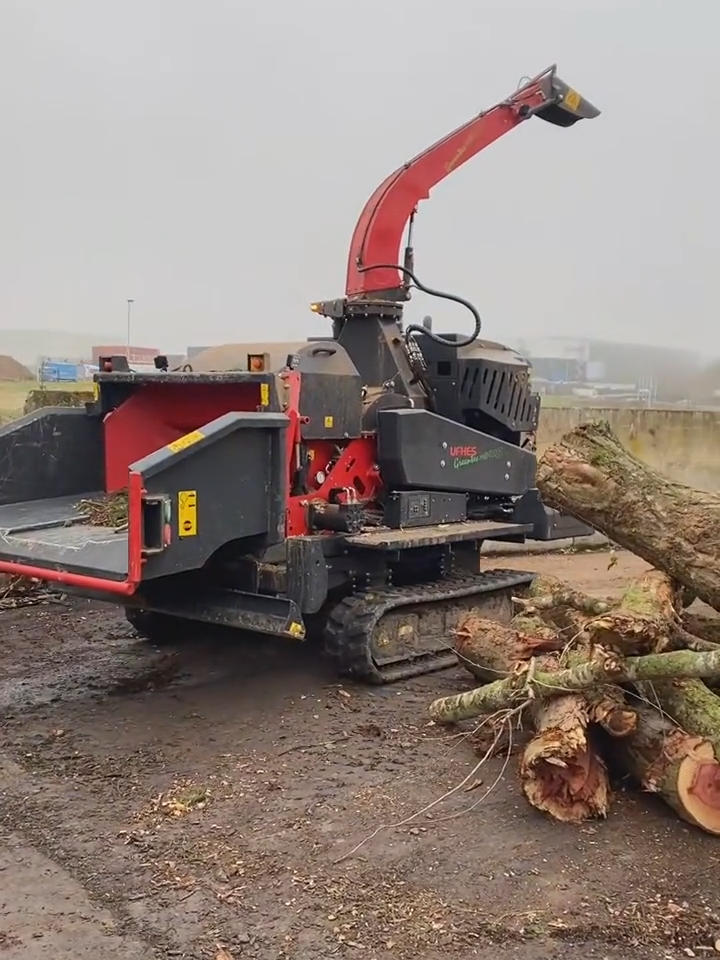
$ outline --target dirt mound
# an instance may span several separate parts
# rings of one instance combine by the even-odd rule
[[[258,343],[225,344],[212,347],[198,354],[189,362],[194,372],[216,372],[247,369],[247,354],[256,354],[269,353],[271,370],[279,370],[284,364],[288,354],[296,352],[305,342],[266,342]]]
[[[7,355],[0,355],[0,381],[26,381],[35,379],[33,373],[12,357]]]

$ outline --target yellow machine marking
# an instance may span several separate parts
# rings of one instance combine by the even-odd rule
[[[292,638],[301,639],[305,636],[305,629],[303,625],[296,622],[292,622],[289,626],[287,631]]]
[[[200,431],[193,431],[168,444],[167,443],[167,448],[174,453],[177,453],[182,451],[204,439],[205,435]]]
[[[260,402],[261,406],[268,406],[270,402],[270,395],[269,384],[265,383],[260,383]]]
[[[93,387],[92,389],[94,401],[98,401],[100,394],[99,385],[97,382],[93,382]]]
[[[182,538],[187,537],[197,536],[198,531],[197,516],[197,491],[194,490],[178,491],[178,536]]]
[[[331,416],[326,416],[324,419],[324,426],[327,430],[328,429],[332,428],[334,423],[334,418]]]
[[[579,106],[581,98],[579,94],[570,88],[565,96],[564,103],[569,109],[575,111]]]

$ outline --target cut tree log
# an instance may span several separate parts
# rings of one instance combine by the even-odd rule
[[[582,693],[574,693],[535,703],[531,709],[534,734],[525,747],[520,764],[520,778],[523,792],[531,805],[563,822],[577,823],[588,819],[607,816],[610,800],[610,788],[607,769],[591,738],[588,702]]]
[[[592,597],[565,584],[556,578],[544,576],[536,579],[527,597],[512,599],[526,614],[536,619],[539,615],[557,628],[570,641],[562,657],[565,666],[576,665],[590,658],[590,638],[586,627],[595,619],[612,611],[612,604],[608,601]],[[621,689],[610,684],[587,690],[584,694],[591,722],[601,725],[612,737],[623,737],[628,735],[637,727],[637,718],[633,709],[629,706]]]
[[[666,574],[657,570],[652,570],[628,586],[618,606],[610,611],[587,622],[586,632],[590,641],[624,653],[659,652],[672,646],[673,626],[677,624],[679,614],[681,610],[681,585]]]
[[[533,700],[556,697],[607,683],[620,684],[681,678],[695,678],[700,679],[720,677],[720,650],[709,652],[677,651],[624,658],[598,647],[593,652],[593,659],[556,672],[543,671],[534,660],[519,665],[512,675],[467,692],[437,699],[430,704],[430,719],[443,723],[451,723],[502,710],[527,707]]]
[[[587,633],[593,642],[622,651],[626,650],[659,652],[682,644],[687,649],[720,652],[720,647],[686,633],[678,623],[682,608],[682,587],[665,573],[653,570],[630,585],[625,592],[617,609],[588,622]],[[701,679],[688,679],[680,677],[676,679],[637,684],[638,693],[652,704],[656,704],[690,734],[700,737],[713,745],[716,757],[720,759],[720,698],[707,687]]]
[[[700,736],[692,736],[650,706],[640,705],[638,709],[639,723],[636,731],[617,746],[617,759],[626,772],[644,789],[657,794],[685,820],[713,834],[720,835],[720,768],[712,742]]]
[[[720,760],[720,697],[706,686],[701,679],[678,678],[673,680],[659,680],[639,686],[639,691],[650,703],[657,702],[667,714],[689,733],[703,738],[713,745],[716,757]],[[703,657],[708,654],[698,654]]]
[[[607,815],[610,793],[607,769],[589,739],[590,708],[584,693],[571,693],[551,700],[537,700],[528,712],[534,733],[525,748],[520,766],[520,776],[523,792],[532,805],[562,821],[575,822]],[[558,651],[564,645],[557,632],[540,619],[520,615],[508,626],[473,615],[469,615],[457,627],[455,648],[461,663],[481,681],[511,676],[519,663],[526,662],[538,651]],[[542,655],[537,663],[548,673],[561,669],[559,659]]]
[[[720,610],[720,496],[683,485],[664,476],[626,450],[605,420],[579,425],[546,450],[538,464],[537,485],[545,503],[575,516],[672,577],[714,608]]]
[[[513,671],[516,663],[530,659],[536,652],[559,650],[563,643],[554,630],[539,619],[524,618],[510,625],[490,620],[471,614],[458,624],[455,634],[455,651],[461,664],[477,679],[488,682],[507,676]]]
[[[512,598],[518,607],[524,608],[529,615],[534,615],[540,612],[547,612],[551,614],[565,608],[575,611],[586,616],[598,616],[608,612],[614,606],[608,601],[592,597],[571,587],[557,578],[544,575],[535,578],[525,596]]]
[[[460,663],[477,679],[486,683],[512,675],[518,664],[526,663],[538,653],[564,650],[561,660],[541,659],[540,668],[548,672],[555,671],[563,666],[580,664],[590,658],[590,648],[579,639],[585,620],[578,614],[578,620],[574,623],[575,639],[570,648],[556,630],[540,618],[521,614],[508,625],[485,619],[471,614],[457,627],[455,647]],[[612,737],[626,736],[635,729],[636,721],[634,713],[625,700],[622,690],[610,685],[601,685],[583,692],[579,699],[586,701],[578,712],[586,713],[591,721],[600,724]],[[557,614],[557,608],[548,608],[546,614],[551,615]]]

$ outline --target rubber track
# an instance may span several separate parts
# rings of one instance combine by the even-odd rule
[[[386,586],[347,596],[330,610],[325,627],[325,649],[339,673],[371,684],[388,684],[457,665],[457,657],[450,648],[434,653],[425,653],[406,661],[379,667],[372,658],[372,637],[380,619],[387,613],[400,607],[459,599],[474,595],[485,595],[532,583],[535,574],[512,570],[497,569],[466,577],[452,577],[438,581],[403,587]]]

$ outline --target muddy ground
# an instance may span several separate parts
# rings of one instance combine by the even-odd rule
[[[3,649],[0,670],[0,955],[3,960],[68,957],[139,958],[294,958],[460,958],[661,958],[714,955],[713,943],[720,935],[720,845],[680,822],[651,798],[619,790],[609,821],[573,829],[545,820],[522,801],[511,760],[498,784],[485,795],[504,766],[496,758],[479,773],[483,785],[456,794],[401,827],[395,825],[430,805],[466,777],[477,761],[469,745],[426,723],[426,706],[434,696],[468,687],[466,674],[453,670],[379,690],[339,684],[310,648],[207,635],[198,643],[160,652],[140,642],[112,608],[72,601],[0,613]],[[615,594],[645,566],[626,554],[608,571],[608,555],[602,554],[502,558],[497,564],[556,574],[599,596]]]

